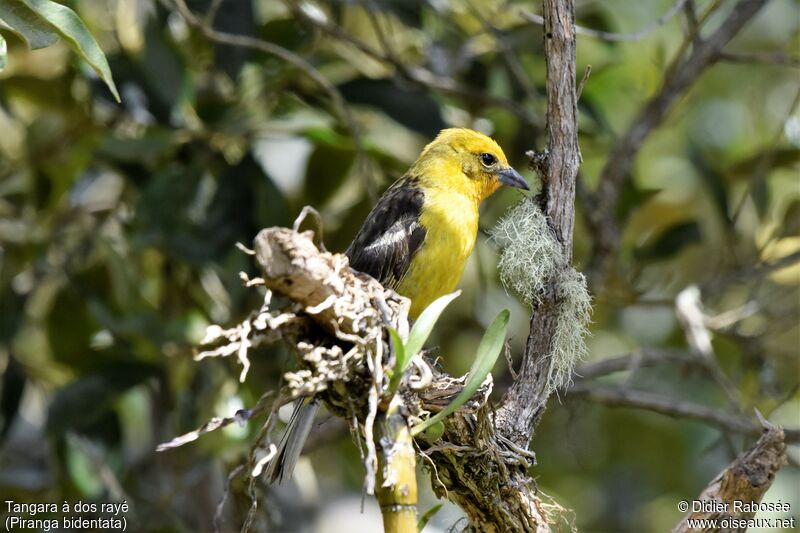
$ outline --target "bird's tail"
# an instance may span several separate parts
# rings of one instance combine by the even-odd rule
[[[266,471],[266,475],[271,483],[284,481],[290,479],[311,429],[313,421],[318,410],[320,401],[318,397],[302,398],[296,401],[287,427],[278,445],[276,454],[270,462]]]

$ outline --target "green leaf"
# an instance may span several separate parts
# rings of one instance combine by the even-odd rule
[[[78,15],[67,7],[50,0],[24,0],[25,4],[33,10],[57,32],[70,46],[77,53],[96,71],[98,75],[106,84],[114,96],[117,102],[121,101],[106,58],[96,41]]]
[[[443,505],[442,503],[438,503],[432,507],[421,516],[418,522],[417,529],[418,533],[421,533],[431,518],[440,510]]]
[[[635,211],[646,204],[648,200],[660,192],[660,189],[645,189],[638,187],[632,179],[626,179],[620,191],[619,201],[615,216],[619,223],[624,224]]]
[[[100,497],[103,491],[104,487],[99,474],[97,464],[89,455],[87,448],[91,442],[87,437],[78,436],[77,434],[72,433],[67,435],[64,461],[64,465],[74,485],[79,491],[81,495],[92,497]]]
[[[662,260],[673,256],[690,244],[696,244],[702,242],[702,236],[699,224],[695,221],[688,221],[676,224],[663,231],[660,235],[650,240],[641,248],[635,250],[635,257],[639,259],[656,260]]]
[[[439,440],[442,436],[444,432],[445,428],[443,422],[440,421],[435,423],[429,427],[424,431],[422,435],[424,440],[431,442],[435,442]]]
[[[784,214],[783,221],[780,227],[778,235],[781,237],[792,237],[800,233],[800,200],[794,200],[789,206]]]
[[[58,42],[58,36],[46,22],[41,19],[39,15],[21,0],[0,0],[0,19],[16,34],[27,43],[30,48],[34,50],[50,46]]]
[[[59,436],[73,430],[88,433],[100,430],[106,417],[114,416],[114,403],[123,393],[157,375],[158,371],[156,366],[138,361],[109,358],[104,369],[97,372],[86,373],[72,382],[55,391],[48,409],[46,428],[48,433]]]
[[[150,127],[141,137],[107,136],[100,141],[96,148],[96,153],[105,157],[112,159],[116,162],[155,165],[162,158],[169,158],[178,145],[170,130],[154,127]]]
[[[763,220],[767,213],[770,200],[770,191],[766,179],[755,178],[752,183],[750,191],[752,200],[757,212],[759,219]]]
[[[7,45],[5,40],[1,34],[0,37],[0,72],[5,68],[7,61]]]
[[[422,313],[414,324],[409,335],[408,341],[404,344],[397,331],[389,327],[390,336],[395,349],[396,361],[391,378],[389,392],[394,393],[414,356],[421,350],[441,314],[448,304],[461,294],[459,290],[441,297],[430,304]]]
[[[486,331],[478,347],[475,360],[471,368],[464,388],[451,403],[440,412],[411,428],[411,435],[415,436],[442,420],[450,414],[454,412],[476,392],[492,369],[503,347],[510,316],[510,312],[507,308],[500,312]]]
[[[755,174],[765,174],[774,169],[779,168],[790,168],[800,162],[800,148],[794,147],[777,147],[770,145],[763,150],[754,154],[754,155],[731,166],[726,170],[726,174],[735,179],[751,180]]]
[[[349,136],[341,134],[331,128],[314,126],[304,130],[305,136],[317,146],[323,146],[334,149],[351,151],[356,149],[354,142]]]
[[[388,329],[394,350],[395,354],[395,364],[391,378],[389,389],[390,395],[395,393],[407,366],[407,355],[408,353],[398,332],[393,328],[389,327]]]
[[[308,160],[304,183],[304,196],[310,205],[323,206],[339,189],[345,181],[347,177],[355,159],[355,150],[342,149],[324,143],[316,146]],[[323,175],[325,179],[318,179]]]
[[[706,186],[725,223],[730,227],[733,223],[730,212],[725,184],[725,178],[715,166],[714,161],[707,157],[693,144],[688,148],[689,159],[699,174]]]
[[[420,315],[412,328],[407,341],[405,345],[407,358],[406,366],[415,355],[420,351],[431,332],[439,317],[448,304],[461,294],[460,290],[453,293],[440,297],[429,305]],[[407,368],[403,368],[403,373]]]

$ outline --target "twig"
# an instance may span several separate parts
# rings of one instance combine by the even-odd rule
[[[203,26],[207,28],[212,28],[214,21],[219,10],[224,0],[212,0],[211,4],[208,9],[203,19]]]
[[[397,60],[394,51],[384,30],[381,26],[380,21],[376,13],[378,8],[372,0],[365,0],[367,15],[386,57],[391,58],[393,62]]]
[[[737,308],[726,311],[714,316],[705,316],[705,323],[706,327],[715,331],[722,331],[747,318],[753,315],[759,311],[760,307],[755,301],[750,301],[745,304]]]
[[[596,38],[611,42],[636,42],[641,40],[665,24],[679,11],[683,8],[688,0],[677,0],[663,15],[637,32],[631,33],[620,33],[610,32],[592,29],[575,25],[575,32],[578,34]],[[524,19],[541,25],[544,24],[544,17],[524,10],[520,13]]]
[[[358,50],[375,60],[394,68],[397,74],[406,81],[418,87],[438,92],[445,95],[461,98],[468,101],[472,104],[491,105],[502,107],[516,114],[528,125],[537,129],[541,129],[543,124],[542,120],[525,107],[512,100],[492,95],[461,84],[451,78],[440,76],[419,65],[407,65],[394,55],[389,55],[376,49],[356,38],[339,26],[323,18],[310,16],[301,5],[292,1],[288,1],[290,8],[299,21],[330,36],[353,46]]]
[[[174,448],[179,447],[196,440],[201,436],[205,434],[225,427],[234,422],[243,424],[252,418],[259,415],[266,410],[268,398],[273,395],[273,392],[269,391],[260,397],[255,406],[251,409],[239,409],[232,417],[214,417],[206,423],[195,430],[174,438],[167,442],[159,444],[156,448],[156,452],[162,452]],[[284,396],[282,398],[284,402],[289,402],[288,398]]]
[[[246,463],[242,463],[233,469],[228,475],[221,495],[216,507],[213,519],[213,524],[215,533],[220,533],[222,530],[222,515],[226,501],[230,492],[232,482],[237,476],[245,470]]]
[[[758,280],[769,274],[800,262],[800,250],[769,263],[763,263],[747,267],[724,277],[713,279],[702,285],[703,292],[716,292],[732,284],[743,281]]]
[[[613,386],[596,386],[580,383],[568,390],[568,395],[583,397],[597,403],[618,407],[629,407],[647,410],[675,418],[687,418],[700,421],[727,431],[748,435],[759,435],[762,430],[762,425],[755,420],[724,411],[635,389]],[[800,429],[786,429],[786,441],[793,444],[800,443]]]
[[[800,103],[800,88],[797,89],[793,99],[786,112],[786,118],[780,122],[768,143],[766,150],[762,152],[760,156],[751,180],[749,180],[746,192],[742,195],[731,217],[732,222],[735,224],[738,220],[748,197],[751,197],[753,189],[758,185],[762,183],[775,157],[775,151],[784,135],[786,123],[790,120],[795,109]]]
[[[511,44],[502,31],[497,28],[487,17],[483,16],[479,8],[472,2],[468,0],[468,4],[472,13],[481,23],[485,30],[493,36],[499,44],[501,54],[506,64],[508,71],[512,78],[522,89],[526,98],[532,101],[536,101],[541,97],[528,75],[516,52],[516,48]]]
[[[366,473],[364,480],[363,490],[367,494],[371,495],[375,494],[375,486],[377,477],[378,463],[378,459],[374,436],[374,427],[378,412],[378,404],[380,397],[382,381],[382,359],[381,354],[376,352],[374,358],[368,352],[366,359],[373,381],[368,392],[368,407],[364,425],[364,429],[366,453],[363,462]],[[382,345],[378,342],[377,347]]]
[[[697,358],[682,351],[646,347],[631,353],[609,358],[598,362],[580,365],[575,372],[576,378],[584,381],[623,371],[628,371],[665,364],[670,364],[682,366],[705,366]]]
[[[510,344],[507,340],[504,346],[504,354],[507,363],[507,367],[512,378],[514,380],[518,379],[518,374],[515,369],[513,359],[510,348]]]
[[[580,100],[584,87],[588,80],[592,70],[592,65],[586,65],[582,78],[578,86],[576,93],[576,101],[580,101]]]
[[[307,60],[285,48],[264,40],[243,35],[238,35],[214,30],[206,19],[202,19],[197,16],[189,9],[184,0],[173,0],[176,8],[189,25],[199,30],[205,37],[214,42],[256,50],[276,57],[302,71],[319,85],[330,96],[352,136],[360,158],[365,153],[362,143],[360,131],[349,107],[338,89],[311,64]]]
[[[769,52],[730,52],[722,51],[719,56],[720,61],[745,64],[765,64],[783,66],[794,68],[800,68],[800,57],[791,55],[781,51]]]
[[[712,344],[711,334],[707,326],[707,317],[702,308],[701,293],[697,286],[691,285],[680,292],[677,296],[675,302],[675,312],[684,330],[686,339],[692,351],[705,366],[709,374],[725,393],[730,403],[739,411],[742,402],[740,392],[733,384],[718,363]]]
[[[673,61],[667,69],[665,78],[672,74],[690,47],[696,47],[703,42],[702,30],[704,25],[709,19],[721,6],[724,0],[712,0],[698,20],[695,13],[688,15],[689,21],[688,33],[675,54]]]
[[[126,500],[131,501],[130,497],[126,492],[116,474],[109,463],[109,459],[101,446],[87,437],[74,433],[70,431],[67,435],[67,439],[73,446],[77,446],[88,459],[94,469],[97,476],[111,499],[118,501]]]
[[[687,22],[687,37],[692,37],[693,35],[695,39],[699,39],[699,22],[697,16],[696,8],[694,0],[687,0],[683,7],[684,12]]]

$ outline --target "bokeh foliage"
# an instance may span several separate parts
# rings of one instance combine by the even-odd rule
[[[259,294],[241,287],[238,271],[256,272],[234,243],[248,243],[261,227],[290,224],[303,205],[312,204],[322,213],[328,249],[343,251],[380,192],[404,172],[426,141],[448,125],[475,127],[493,134],[518,170],[526,169],[525,149],[543,147],[544,64],[541,27],[520,17],[520,10],[537,11],[535,2],[406,1],[294,2],[227,0],[219,4],[212,28],[265,40],[306,59],[343,96],[347,110],[306,71],[258,50],[215,43],[191,27],[168,1],[83,0],[69,3],[89,26],[107,57],[123,102],[119,105],[93,71],[63,43],[31,52],[16,34],[1,28],[9,59],[0,76],[0,366],[3,370],[0,457],[0,499],[23,501],[128,500],[135,507],[131,518],[144,530],[207,531],[228,472],[236,466],[258,426],[232,427],[170,453],[154,454],[156,444],[254,402],[277,383],[288,360],[281,346],[261,351],[244,385],[233,362],[191,361],[192,349],[209,323],[231,324],[259,302]],[[743,410],[758,408],[776,422],[800,426],[798,301],[799,265],[762,275],[752,268],[800,249],[800,125],[797,65],[722,62],[701,76],[639,153],[616,216],[622,230],[622,248],[608,279],[595,285],[590,362],[648,346],[690,351],[673,307],[676,294],[693,283],[703,288],[703,301],[712,315],[756,301],[759,311],[714,335],[715,354],[742,396]],[[677,501],[690,498],[752,439],[640,410],[616,410],[567,397],[553,401],[533,442],[540,464],[531,471],[544,491],[575,512],[575,524],[584,531],[665,531],[678,521]],[[582,180],[592,190],[610,148],[648,96],[658,88],[669,60],[685,38],[680,14],[637,43],[611,43],[583,36],[578,39],[578,68],[594,68],[580,100]],[[528,311],[496,279],[497,252],[485,232],[519,196],[504,190],[486,204],[479,241],[462,282],[464,293],[444,315],[433,335],[449,371],[465,372],[482,332],[501,307],[512,307],[512,352],[518,354],[526,336]],[[604,380],[724,409],[727,398],[701,371],[660,365]],[[797,52],[800,42],[800,10],[793,0],[773,0],[730,46],[732,52]],[[338,494],[360,491],[361,472],[355,447],[345,434],[311,454],[327,504]],[[607,31],[635,31],[658,17],[672,1],[578,2],[578,24]],[[781,470],[772,495],[800,509],[796,465]],[[315,501],[307,487],[298,501],[280,492],[267,496],[265,509],[281,508],[290,525],[296,510]],[[342,38],[315,28],[308,20],[328,21],[392,59],[379,61]],[[579,204],[575,240],[575,265],[588,264],[592,240]],[[225,515],[232,529],[248,506],[241,483],[234,483],[234,497]],[[494,368],[500,390],[510,380],[503,361]],[[197,0],[188,6],[201,15],[217,3]],[[709,23],[722,18],[730,2],[724,2]],[[453,515],[444,512],[433,520],[446,525]],[[717,2],[694,1],[699,12]]]

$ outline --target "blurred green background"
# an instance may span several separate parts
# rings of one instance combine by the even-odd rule
[[[256,276],[253,263],[233,245],[249,242],[262,227],[290,224],[305,204],[322,213],[327,248],[342,252],[380,193],[407,169],[423,146],[444,126],[474,127],[495,136],[517,170],[526,171],[525,150],[544,147],[545,73],[541,27],[522,18],[519,11],[540,12],[537,2],[430,0],[287,2],[260,0],[193,1],[188,6],[200,15],[217,6],[214,29],[263,39],[303,57],[344,96],[351,122],[324,88],[301,70],[274,56],[213,42],[190,27],[170,3],[147,0],[85,0],[66,2],[80,14],[107,55],[123,103],[117,104],[101,81],[63,43],[32,52],[11,32],[0,29],[8,44],[8,65],[0,74],[0,424],[0,499],[22,502],[128,501],[133,531],[208,531],[229,472],[242,461],[260,424],[234,425],[178,449],[156,454],[155,446],[216,416],[230,416],[276,386],[289,358],[280,345],[257,352],[247,382],[240,385],[234,360],[192,361],[193,348],[211,322],[231,326],[261,302],[257,291],[241,287],[240,270]],[[800,293],[800,263],[765,275],[747,275],[753,265],[778,259],[800,250],[800,69],[792,64],[720,62],[700,77],[638,154],[617,214],[623,242],[607,280],[590,284],[595,302],[589,363],[649,346],[690,352],[673,301],[682,288],[699,284],[710,316],[756,302],[758,312],[713,334],[714,353],[741,395],[747,417],[755,406],[773,422],[800,427]],[[693,499],[711,478],[754,440],[693,422],[640,410],[611,408],[565,394],[553,398],[532,444],[540,463],[530,471],[542,491],[573,511],[573,524],[583,531],[667,531],[679,521],[678,500]],[[592,190],[610,148],[663,78],[664,71],[684,39],[686,18],[681,13],[638,42],[616,43],[578,36],[578,75],[588,63],[593,69],[580,101],[582,180]],[[276,490],[260,487],[259,530],[280,519],[274,531],[376,531],[380,520],[369,497],[364,515],[358,512],[363,469],[347,432],[336,431],[300,465],[294,484]],[[453,374],[466,372],[478,338],[501,307],[512,308],[512,346],[517,361],[527,333],[528,310],[498,284],[497,252],[485,233],[521,194],[504,190],[486,203],[478,243],[460,285],[465,293],[446,312],[431,341]],[[701,370],[663,365],[604,377],[604,381],[726,410],[725,393]],[[773,0],[727,48],[733,52],[799,54],[800,8],[794,0]],[[666,0],[577,1],[577,23],[599,30],[633,32],[654,21],[674,3]],[[766,500],[790,501],[794,515],[800,513],[800,454],[794,445]],[[249,505],[245,481],[237,478],[223,513],[222,531],[238,530]],[[347,40],[313,28],[313,20],[329,23],[415,71],[372,58]],[[574,260],[579,270],[589,262],[592,238],[578,202]],[[696,0],[697,12],[714,9],[707,28],[720,23],[734,2]],[[432,521],[430,531],[444,530],[459,520],[459,510],[448,504]],[[511,380],[503,361],[495,367],[496,398]],[[422,511],[436,502],[427,488]],[[420,83],[413,72],[422,72],[436,83]]]

